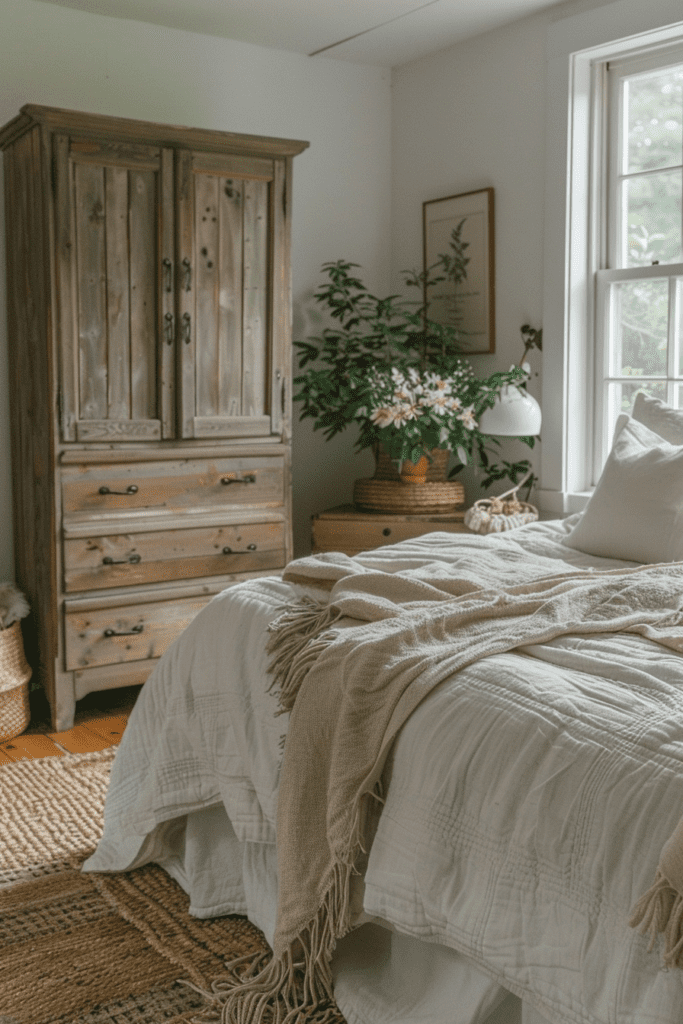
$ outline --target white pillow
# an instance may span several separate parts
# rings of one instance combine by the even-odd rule
[[[643,424],[629,417],[615,439],[599,481],[579,521],[564,541],[569,546],[589,554],[644,563],[683,561],[683,447],[670,444]]]
[[[644,392],[638,392],[635,396],[632,413],[633,418],[643,424],[666,441],[674,445],[683,445],[683,410],[677,410],[658,399],[649,397]]]

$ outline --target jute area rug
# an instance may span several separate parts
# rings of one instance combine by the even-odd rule
[[[95,847],[101,835],[104,800],[115,748],[97,753],[21,761],[0,767],[0,1024],[187,1024],[211,1005],[190,984],[207,990],[213,979],[225,973],[224,961],[261,952],[266,957],[270,950],[259,930],[242,917],[224,917],[200,921],[187,914],[188,897],[162,869],[152,864],[120,875],[84,875],[77,869]]]

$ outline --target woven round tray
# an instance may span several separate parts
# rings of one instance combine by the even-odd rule
[[[381,511],[399,514],[413,514],[444,513],[463,505],[465,500],[463,485],[458,481],[442,482],[426,482],[422,484],[408,484],[401,481],[370,479],[363,478],[355,481],[353,499],[356,506],[364,510]]]

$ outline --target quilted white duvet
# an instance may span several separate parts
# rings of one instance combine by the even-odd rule
[[[602,634],[564,638],[481,660],[442,682],[419,706],[400,733],[384,775],[386,797],[369,854],[358,910],[399,932],[464,954],[484,975],[538,1007],[549,1021],[591,1024],[679,1024],[683,1019],[683,971],[661,969],[659,950],[627,925],[632,906],[653,881],[659,855],[683,814],[683,657],[639,636]],[[281,738],[287,730],[287,716],[276,717],[277,698],[267,693],[266,629],[292,595],[293,587],[274,578],[243,583],[216,597],[171,647],[141,692],[115,761],[105,813],[105,834],[86,870],[122,870],[150,859],[167,862],[193,839],[178,828],[198,813],[227,813],[233,845],[227,861],[195,856],[191,906],[197,915],[247,911],[270,937],[274,926],[272,893],[254,891],[253,878],[272,879]],[[471,554],[483,540],[465,535],[434,534],[362,555],[362,564],[390,572]],[[572,523],[537,523],[485,541],[499,551],[524,551],[572,565],[614,568],[631,564],[587,557],[561,543]],[[641,730],[636,754],[619,739],[636,718]],[[496,993],[481,990],[479,1011],[492,1009]],[[362,1009],[341,1005],[349,1020],[364,1021]]]

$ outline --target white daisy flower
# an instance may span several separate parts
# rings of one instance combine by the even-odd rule
[[[449,410],[449,399],[446,394],[437,392],[428,392],[421,401],[421,404],[425,405],[433,409],[436,414],[443,415]]]
[[[369,419],[381,428],[391,425],[395,420],[393,407],[380,407],[372,411]]]
[[[419,414],[419,408],[413,403],[403,403],[392,408],[393,414],[393,421],[395,426],[399,427],[412,420],[417,418]]]
[[[452,384],[448,379],[444,379],[432,372],[428,372],[425,377],[425,380],[429,388],[432,390],[441,392],[445,394],[450,394],[452,391]]]
[[[473,430],[477,425],[477,423],[473,411],[473,406],[469,406],[462,411],[458,417],[462,422],[464,427],[469,430]]]

